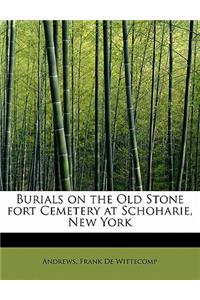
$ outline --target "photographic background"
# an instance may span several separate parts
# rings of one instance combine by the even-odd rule
[[[78,190],[119,190],[175,190],[190,191],[199,190],[199,134],[200,130],[199,73],[199,21],[167,20],[125,21],[115,20],[43,21],[1,21],[0,28],[1,59],[0,122],[1,157],[0,172],[0,190],[43,191]]]

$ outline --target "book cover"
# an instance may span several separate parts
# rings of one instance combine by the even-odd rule
[[[1,279],[6,280],[185,280],[200,280],[200,225],[199,182],[200,150],[199,51],[199,21],[179,20],[43,20],[5,20],[0,23],[0,185]]]

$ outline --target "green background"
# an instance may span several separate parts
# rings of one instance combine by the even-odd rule
[[[48,279],[56,280],[69,279],[107,280],[111,279],[116,280],[140,279],[147,280],[200,280],[200,248],[1,248],[1,279],[8,280],[29,280],[39,279],[43,280]],[[157,259],[156,264],[116,264],[115,259],[120,258]],[[64,264],[43,264],[43,259],[75,259],[78,263],[74,265]],[[80,258],[95,259],[101,259],[103,263],[105,258],[113,259],[114,264],[80,264]]]

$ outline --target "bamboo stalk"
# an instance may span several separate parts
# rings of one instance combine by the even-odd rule
[[[123,33],[123,37],[124,57],[125,77],[126,88],[127,106],[128,118],[129,124],[130,144],[131,148],[131,152],[133,159],[134,163],[134,167],[136,182],[137,189],[142,192],[142,180],[141,175],[139,158],[137,144],[135,128],[134,116],[133,107],[131,96],[131,83],[130,70],[129,61],[128,40],[128,34],[127,21],[122,21]]]
[[[8,80],[6,96],[6,119],[5,136],[5,140],[4,161],[4,180],[3,184],[4,186],[4,190],[7,191],[9,187],[9,165],[10,153],[11,135],[10,137],[11,131],[11,115],[12,95],[13,81],[14,65],[14,61],[15,41],[15,21],[11,21],[10,24],[10,37],[9,58],[9,63]]]
[[[186,79],[185,89],[184,106],[183,124],[182,131],[182,138],[180,156],[180,161],[178,170],[177,183],[176,189],[180,191],[182,186],[182,181],[184,169],[185,162],[186,148],[187,139],[188,125],[189,104],[189,96],[190,78],[191,72],[192,52],[192,47],[193,33],[194,21],[190,21],[189,31],[188,50],[187,66]]]
[[[64,127],[62,113],[62,108],[60,99],[58,79],[56,61],[53,37],[50,21],[43,21],[45,33],[45,37],[47,52],[49,72],[49,76],[51,92],[52,101],[54,117],[54,133],[56,137],[57,147],[58,145],[58,154],[60,166],[62,189],[67,191],[71,190],[70,177],[69,170],[68,157],[66,145]]]
[[[105,103],[105,125],[106,141],[106,145],[107,165],[107,190],[112,192],[113,188],[113,172],[112,151],[111,133],[110,116],[110,69],[109,65],[108,46],[108,26],[107,21],[103,21],[103,38],[104,58],[104,83]]]

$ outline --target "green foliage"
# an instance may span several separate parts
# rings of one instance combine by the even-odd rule
[[[38,21],[16,21],[16,29],[15,60],[11,116],[11,142],[10,163],[12,167],[10,173],[12,184],[11,189],[29,189],[33,159],[33,152],[35,148],[37,125],[38,63]],[[80,157],[79,170],[76,163],[76,173],[79,177],[79,184],[74,189],[94,190],[95,142],[95,103],[94,99],[95,73],[95,21],[74,21],[74,80],[75,112],[74,127],[75,149],[74,154],[77,159],[77,137],[79,128],[79,149]],[[147,180],[147,167],[148,155],[152,65],[153,31],[152,21],[134,21],[134,46],[132,50],[132,21],[127,21],[128,26],[129,64],[133,50],[133,61],[132,70],[133,82],[132,99],[134,110],[137,106],[136,123],[136,134],[142,180],[144,184]],[[165,24],[163,44],[162,61],[160,71],[159,102],[157,116],[154,148],[153,152],[152,179],[153,190],[168,190],[168,155],[167,144],[168,108],[169,42],[168,21],[157,21],[155,68],[155,96],[159,60],[161,37],[163,26]],[[184,97],[188,49],[189,21],[172,21],[173,33],[173,91],[172,118],[174,169],[174,175],[176,179],[180,156],[182,129],[182,122],[184,110]],[[41,34],[41,68],[42,127],[41,137],[42,143],[42,173],[44,178],[43,189],[54,190],[54,166],[53,115],[45,46],[45,37],[42,29]],[[115,153],[113,163],[113,181],[115,190],[127,190],[128,186],[130,170],[130,151],[124,68],[122,64],[122,76],[119,91],[118,113],[116,125],[116,136]],[[113,21],[112,44],[112,84],[110,92],[110,101],[111,111],[110,115],[111,131],[111,138],[114,131],[114,120],[119,79],[120,67],[123,57],[123,38],[121,21]],[[104,99],[103,35],[103,23],[99,20],[99,124],[101,175],[101,190],[104,167],[104,146],[105,140]],[[200,55],[198,38],[199,34],[198,21],[195,21],[193,43],[197,46],[195,71],[192,63],[190,86],[195,82],[193,105],[194,110],[192,144],[192,166],[195,171],[196,142],[197,135],[200,82],[199,70],[200,66]],[[6,54],[5,36],[6,22],[2,21],[0,25],[0,99],[2,106],[1,117],[1,145],[4,143],[4,110]],[[62,36],[62,22],[58,22],[59,58],[59,86],[61,102],[63,103],[63,95]],[[72,22],[69,20],[69,70],[70,96],[72,96],[71,89],[71,83],[72,79],[71,68],[72,57],[71,52]],[[78,97],[80,101],[80,126],[78,129]],[[81,64],[79,70],[79,51],[82,38]],[[187,146],[186,160],[190,160],[189,146]],[[189,107],[191,113],[191,94],[190,92]],[[1,146],[1,161],[4,147]],[[70,114],[72,108],[70,99]],[[185,183],[185,168],[183,179]],[[199,181],[196,189],[200,188]],[[189,145],[189,137],[186,144]],[[110,30],[108,25],[108,36]],[[189,123],[191,117],[189,112]],[[194,172],[190,176],[195,176]],[[189,183],[191,178],[187,178]]]

